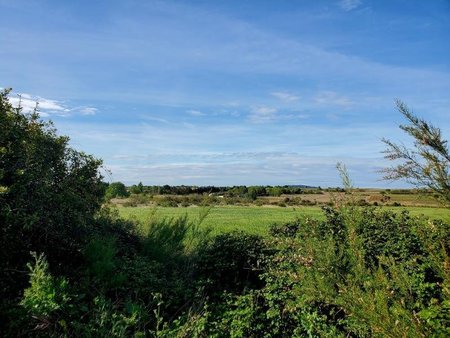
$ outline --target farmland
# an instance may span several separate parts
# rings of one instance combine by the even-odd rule
[[[202,226],[211,228],[213,234],[228,232],[235,230],[241,230],[253,234],[258,234],[262,235],[267,234],[269,226],[275,223],[280,223],[292,221],[298,218],[306,217],[324,219],[323,212],[319,206],[276,207],[276,206],[269,207],[265,206],[260,207],[254,206],[214,206],[209,208],[208,214],[202,223]],[[119,207],[118,209],[121,216],[127,219],[135,219],[141,222],[145,222],[152,218],[172,218],[187,215],[188,219],[195,222],[199,217],[200,211],[205,208],[195,206],[186,208],[174,207],[156,207],[143,206],[139,207]],[[446,221],[450,221],[450,213],[448,209],[435,207],[382,207],[397,212],[404,210],[408,210],[412,216],[423,216],[435,219],[442,219]]]

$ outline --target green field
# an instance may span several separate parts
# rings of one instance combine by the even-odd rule
[[[213,233],[227,232],[235,230],[241,230],[255,234],[266,234],[270,224],[291,221],[298,217],[306,217],[323,218],[323,211],[318,207],[314,206],[310,207],[288,207],[284,208],[280,207],[228,206],[216,206],[211,208],[202,225],[206,227],[211,227]],[[133,218],[144,222],[152,217],[179,217],[185,215],[191,220],[197,220],[201,212],[202,208],[198,207],[181,208],[171,207],[160,207],[156,208],[146,207],[119,207],[118,209],[121,216],[128,219]],[[443,208],[411,207],[404,208],[389,208],[399,212],[407,208],[413,216],[423,215],[433,218],[443,219],[450,223],[450,210]]]

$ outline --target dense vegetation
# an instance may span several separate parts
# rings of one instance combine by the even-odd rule
[[[50,124],[40,121],[37,114],[26,115],[9,104],[6,91],[0,95],[0,164],[1,280],[0,332],[5,336],[62,336],[113,337],[132,336],[181,337],[423,337],[427,336],[444,337],[450,335],[450,227],[443,222],[412,217],[406,212],[399,214],[365,206],[357,206],[350,193],[324,209],[324,220],[301,219],[272,227],[268,238],[237,232],[212,236],[199,226],[206,213],[193,223],[185,217],[144,222],[122,220],[105,205],[105,186],[99,173],[100,161],[70,148],[66,137],[59,137]]]
[[[129,189],[130,192],[134,194],[141,194],[141,193],[153,195],[182,195],[202,194],[221,195],[231,197],[247,197],[253,199],[259,196],[279,196],[282,194],[290,194],[319,193],[321,193],[323,189],[319,187],[315,188],[306,186],[292,186],[287,185],[281,186],[227,186],[220,187],[214,186],[184,186],[186,185],[176,186],[165,185],[161,186],[144,186],[141,181],[136,185],[132,185]],[[339,190],[339,188],[329,188],[332,190]],[[121,182],[115,182],[116,184]]]

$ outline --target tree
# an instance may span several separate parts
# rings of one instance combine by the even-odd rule
[[[51,265],[60,269],[68,269],[81,257],[80,250],[94,220],[94,215],[101,206],[104,190],[99,172],[101,161],[91,156],[70,148],[68,144],[69,138],[64,136],[58,136],[52,124],[41,120],[36,110],[31,114],[25,114],[20,107],[15,109],[8,100],[9,90],[2,90],[0,94],[0,297],[14,297],[14,292],[21,288],[24,275],[20,273],[25,267],[30,251],[45,253]]]
[[[130,187],[130,192],[134,194],[139,194],[143,193],[143,186],[142,181],[141,183],[140,181],[138,185],[134,185]]]
[[[386,139],[381,140],[388,146],[384,152],[387,159],[394,161],[398,163],[389,168],[383,170],[384,174],[384,179],[391,180],[397,180],[402,179],[418,187],[425,187],[432,190],[440,200],[446,204],[450,204],[450,156],[446,141],[442,137],[440,129],[421,119],[414,115],[412,111],[401,101],[397,99],[396,104],[399,111],[408,121],[408,125],[400,125],[401,129],[413,138],[414,142],[414,148],[409,148],[402,144],[398,144]]]
[[[121,182],[112,182],[108,187],[105,194],[106,199],[109,199],[117,197],[121,198],[122,197],[128,197],[129,195],[125,185]]]

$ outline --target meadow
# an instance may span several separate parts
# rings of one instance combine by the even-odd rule
[[[313,206],[279,207],[273,206],[214,206],[208,207],[208,214],[202,223],[202,227],[210,227],[213,234],[230,232],[234,230],[241,230],[253,234],[266,235],[271,224],[278,223],[284,223],[307,217],[312,218],[324,219],[324,215],[320,206]],[[194,222],[198,220],[201,213],[205,211],[205,208],[195,206],[186,208],[178,207],[151,207],[147,206],[133,207],[124,207],[118,206],[119,215],[127,219],[133,219],[141,222],[145,222],[153,218],[175,218],[187,215],[188,219]],[[384,209],[400,212],[404,210],[408,210],[412,216],[420,217],[421,216],[428,217],[432,219],[441,219],[445,221],[450,221],[450,212],[447,208],[427,207],[381,207]]]

